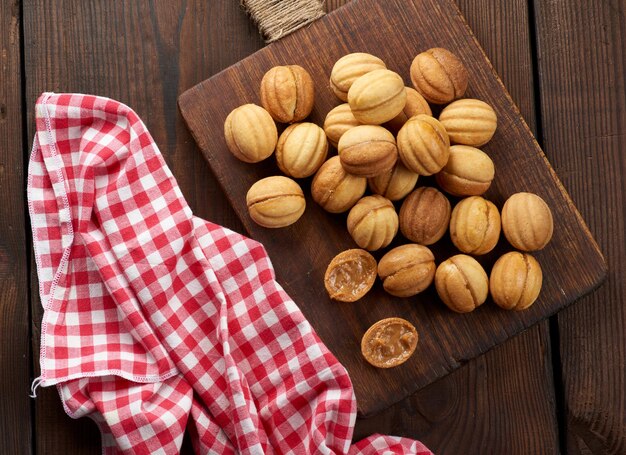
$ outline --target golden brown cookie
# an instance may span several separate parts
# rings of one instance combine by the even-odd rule
[[[500,237],[501,225],[501,220],[497,207],[491,202],[479,196],[473,196],[461,200],[455,207],[452,212],[450,223],[450,232],[451,240],[458,249],[464,253],[476,255],[483,255],[494,249]]]
[[[405,107],[398,115],[384,125],[392,132],[397,133],[410,118],[420,114],[432,116],[432,111],[428,103],[422,95],[414,89],[409,87],[405,87],[407,97]]]
[[[433,48],[417,55],[413,61],[410,68],[410,74],[413,85],[429,102],[436,104],[444,104],[461,97],[465,93],[468,83],[468,73],[465,67],[459,59],[451,52],[443,48]]]
[[[392,201],[397,201],[402,199],[410,193],[414,188],[418,180],[419,174],[413,172],[406,168],[399,159],[393,168],[374,177],[368,178],[368,184],[370,189],[373,193],[378,194]]]
[[[390,294],[399,297],[408,297],[413,296],[425,290],[432,282],[434,278],[436,268],[434,255],[426,246],[414,244],[405,244],[393,249],[383,256],[379,262],[378,267],[378,274],[382,281],[384,289]]]
[[[331,213],[340,213],[349,210],[362,197],[366,190],[367,182],[365,178],[347,173],[343,167],[338,156],[333,156],[324,163],[316,173],[311,185],[311,193],[314,200],[327,211]]]
[[[276,125],[268,112],[260,106],[253,104],[246,104],[236,108],[227,116],[224,126],[224,133],[227,146],[231,153],[240,160],[249,163],[255,163],[264,160],[273,153],[277,143],[278,137]]]
[[[301,217],[305,210],[306,202],[301,187],[292,179],[282,176],[272,176],[260,180],[253,184],[248,191],[246,197],[246,201],[250,217],[258,224],[267,228],[278,228],[287,226],[293,224]]]
[[[367,177],[372,177],[390,170],[396,163],[398,156],[395,137],[383,127],[372,125],[359,125],[348,130],[341,137],[338,144],[338,153],[345,170],[351,174]]]
[[[260,91],[261,103],[276,121],[286,123],[299,122],[308,116],[313,109],[315,93],[313,80],[308,72],[300,66],[296,65],[275,66],[267,72],[262,79]]]
[[[291,177],[296,178],[303,178],[314,174],[324,162],[326,158],[328,150],[328,142],[324,131],[320,127],[313,123],[307,122],[293,124],[286,128],[279,138],[276,148],[276,157],[277,163],[282,172]]]
[[[390,121],[402,112],[406,103],[406,91],[402,77],[392,71],[385,69],[380,69],[368,73],[362,76],[353,83],[348,93],[348,102],[353,114],[358,121],[364,124],[378,125]]]
[[[450,142],[446,131],[442,124],[431,116],[421,114],[409,119],[400,130],[397,136],[397,145],[400,158],[407,168],[423,176],[430,176],[440,171],[447,164],[450,153]]]
[[[365,53],[351,53],[340,58],[334,65],[332,69],[329,83],[331,88],[337,97],[343,101],[348,101],[348,92],[353,83],[360,77],[367,73],[377,69],[386,69],[385,63],[379,58],[373,55]]]
[[[323,128],[331,145],[336,148],[341,137],[345,132],[354,127],[360,125],[352,113],[350,107],[346,102],[332,109],[327,115],[324,122]]]
[[[446,164],[436,176],[436,181],[443,190],[454,196],[475,196],[483,194],[490,187],[495,175],[495,167],[493,162],[487,154],[480,150],[471,146],[455,145],[450,147],[448,160]]]
[[[455,144],[460,144],[479,147],[490,141],[495,133],[497,126],[497,115],[490,105],[480,100],[474,99],[461,99],[450,104],[443,109],[439,117],[439,120],[447,130],[451,142]]]
[[[373,195],[362,198],[350,211],[347,218],[347,227],[350,234],[359,247],[372,251],[385,247],[390,244],[397,233],[399,224],[398,217],[393,204],[387,199],[379,195]]]
[[[541,197],[535,194],[526,192],[522,192],[514,194],[508,198],[503,207],[502,212],[502,229],[506,238],[513,247],[523,251],[536,251],[545,247],[552,237],[553,233],[553,219],[551,211],[549,207]]]
[[[441,263],[437,269],[435,275],[435,284],[437,292],[442,301],[452,310],[461,313],[465,313],[470,312],[484,303],[488,295],[489,285],[488,277],[482,266],[473,258],[467,255],[459,254],[448,259]]]
[[[530,254],[517,252],[509,252],[500,257],[493,266],[490,277],[489,284],[490,293],[495,303],[503,309],[512,310],[523,310],[530,307],[536,300],[541,290],[543,277],[540,265]]]
[[[399,219],[400,229],[403,235],[408,239],[416,243],[424,245],[430,245],[441,239],[447,230],[450,222],[451,208],[449,200],[440,192],[436,189],[431,187],[420,187],[413,191],[403,202],[400,210]]]

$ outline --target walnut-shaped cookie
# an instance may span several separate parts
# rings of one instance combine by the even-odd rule
[[[434,278],[436,268],[434,255],[426,246],[414,244],[405,244],[391,250],[382,257],[378,265],[378,274],[382,281],[384,289],[390,294],[399,297],[408,297],[413,296],[425,290],[432,282]]]
[[[360,125],[349,130],[341,136],[338,146],[338,151],[341,162],[346,171],[352,174],[365,177],[373,177],[392,169],[396,162],[398,155],[395,138],[389,131],[382,127],[373,125]]]
[[[408,170],[399,159],[393,168],[383,173],[368,179],[368,184],[371,191],[376,194],[383,196],[392,201],[397,201],[402,199],[413,190],[418,180],[419,174],[413,172]]]
[[[347,227],[350,234],[358,246],[369,251],[374,251],[389,245],[395,236],[398,230],[398,216],[392,203],[387,198],[377,195],[363,197],[350,211],[347,220]]]
[[[405,87],[406,93],[406,101],[405,106],[401,112],[395,117],[384,125],[388,129],[396,134],[411,117],[422,114],[432,116],[432,111],[428,103],[422,95],[414,89],[410,87]]]
[[[268,112],[260,106],[253,104],[246,104],[236,108],[227,116],[224,126],[224,133],[227,146],[231,153],[240,160],[249,163],[255,163],[263,160],[267,158],[274,152],[278,139],[278,135],[276,125]]]
[[[400,158],[407,168],[423,176],[430,176],[440,171],[447,164],[450,153],[450,143],[447,132],[441,123],[432,117],[425,115],[418,115],[409,119],[400,130],[397,137],[397,145]]]
[[[494,265],[491,272],[489,285],[491,295],[495,303],[503,309],[514,310],[523,310],[529,308],[537,299],[541,290],[543,277],[540,265],[530,254],[517,252],[509,252],[500,257]]]
[[[341,137],[345,132],[354,127],[360,125],[352,113],[350,107],[346,102],[332,109],[327,115],[324,122],[323,128],[331,145],[332,145],[336,148]]]
[[[339,99],[345,102],[348,102],[348,92],[355,80],[367,73],[379,69],[386,69],[385,63],[379,58],[373,55],[366,53],[351,53],[340,58],[334,65],[332,69],[329,83],[332,90]]]
[[[503,207],[502,212],[502,227],[505,237],[513,247],[523,251],[535,251],[540,250],[545,247],[552,238],[553,230],[553,218],[551,210],[544,200],[539,196],[535,194],[526,192],[521,192],[514,194],[508,198]]]
[[[271,176],[258,181],[249,188],[246,197],[246,201],[250,217],[258,224],[264,227],[271,228],[278,228],[288,226],[294,223],[301,217],[304,212],[306,203],[301,187],[292,179],[282,176]]]
[[[443,124],[447,131],[452,143],[479,147],[489,142],[495,133],[497,126],[497,117],[495,112],[490,105],[482,101],[474,99],[461,99],[450,104],[443,109],[439,117],[439,121]]]
[[[313,123],[305,122],[293,124],[286,128],[279,138],[276,149],[276,157],[277,163],[282,172],[291,177],[298,178],[304,178],[314,174],[319,168],[325,160],[328,152],[328,144],[326,136],[322,128]]]
[[[380,69],[368,73],[362,76],[353,83],[348,93],[348,102],[354,116],[359,122],[364,124],[379,125],[395,118],[405,107],[407,95],[402,77],[395,72],[385,69]]]
[[[467,196],[482,195],[490,187],[495,175],[495,167],[493,162],[487,154],[480,150],[474,147],[458,145],[450,146],[450,154],[447,163],[436,176],[436,181],[441,188],[448,193],[454,196]]]
[[[267,72],[262,79],[260,91],[261,103],[264,107],[277,122],[290,123],[302,121],[309,115],[313,108],[315,95],[314,83],[309,73],[299,65],[275,66]]]
[[[463,96],[466,90],[468,83],[468,73],[465,67],[459,59],[451,52],[443,48],[433,48],[417,55],[412,62],[410,69],[410,73],[412,82],[417,91],[421,93],[427,101],[436,104],[445,104]]]
[[[500,236],[501,226],[501,220],[497,207],[491,202],[479,196],[473,196],[461,200],[453,209],[450,222],[450,236],[453,243],[458,249],[464,253],[475,255],[480,255],[485,254],[493,250],[498,242]]]
[[[353,207],[360,198],[364,195],[367,186],[367,182],[366,178],[350,174],[342,167],[339,156],[334,156],[325,162],[316,173],[311,185],[311,191],[314,201],[327,211],[331,213],[341,213],[346,211]]]
[[[432,187],[420,187],[413,191],[404,201],[401,207],[399,217],[401,233],[408,239],[416,243],[423,245],[430,245],[440,240],[448,229],[451,212],[451,208],[449,200],[439,191]]]
[[[435,275],[435,284],[437,292],[442,301],[452,310],[456,312],[463,313],[470,312],[484,303],[488,295],[489,285],[488,277],[484,269],[475,259],[470,256],[461,254],[452,257],[441,263],[437,269]]]

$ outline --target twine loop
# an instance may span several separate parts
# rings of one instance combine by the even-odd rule
[[[324,15],[324,0],[241,0],[240,3],[245,10],[253,19],[267,43],[273,42],[314,21]]]

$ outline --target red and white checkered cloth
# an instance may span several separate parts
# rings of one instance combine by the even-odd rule
[[[196,453],[270,453],[431,454],[421,443],[407,439],[375,435],[351,446],[357,404],[347,372],[320,340],[293,301],[275,280],[273,268],[262,245],[227,229],[194,217],[147,129],[135,113],[125,105],[109,99],[86,95],[45,93],[36,103],[36,134],[29,166],[28,195],[43,312],[39,386],[57,386],[65,411],[74,418],[89,416],[97,422],[102,433],[103,453],[178,454],[186,428],[190,431]]]

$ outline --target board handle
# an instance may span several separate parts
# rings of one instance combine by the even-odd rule
[[[324,7],[324,0],[240,0],[240,4],[251,17],[257,26],[266,43],[270,43],[279,39],[312,22],[321,17],[325,14]]]

